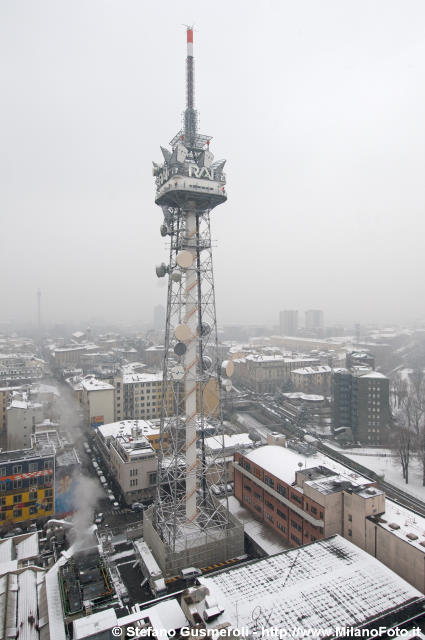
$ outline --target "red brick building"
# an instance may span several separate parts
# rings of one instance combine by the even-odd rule
[[[308,468],[304,456],[288,448],[277,446],[263,446],[244,455],[236,453],[234,457],[234,493],[239,502],[279,534],[290,544],[297,546],[315,541],[337,533],[343,533],[344,503],[343,494],[353,492],[357,494],[374,483],[329,460],[330,468],[321,464]],[[319,458],[313,457],[311,462],[323,462]]]

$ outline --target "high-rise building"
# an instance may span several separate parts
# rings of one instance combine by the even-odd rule
[[[282,310],[279,315],[279,322],[280,334],[283,335],[293,336],[297,335],[298,329],[298,310]]]
[[[155,305],[153,312],[153,326],[155,331],[163,331],[165,328],[165,309],[163,305]]]
[[[335,434],[342,428],[352,428],[353,440],[372,445],[382,445],[388,442],[391,417],[389,398],[389,379],[379,372],[369,371],[364,372],[365,368],[357,367],[351,371],[344,369],[337,370],[333,375],[332,386],[333,426]]]
[[[226,493],[223,505],[216,499],[209,482],[211,467],[222,469],[221,479],[215,478],[217,484],[227,486],[225,467],[216,464],[218,458],[224,458],[224,434],[219,403],[219,392],[222,385],[221,363],[218,355],[217,332],[210,224],[210,212],[218,205],[226,201],[224,160],[215,161],[210,148],[211,137],[198,133],[197,113],[194,107],[194,77],[193,30],[188,27],[186,68],[187,86],[187,103],[183,118],[183,127],[170,142],[171,150],[160,147],[165,161],[160,165],[154,163],[153,173],[156,177],[156,202],[162,209],[164,218],[160,230],[161,236],[169,238],[170,251],[168,264],[163,263],[156,269],[158,277],[168,276],[168,282],[163,379],[173,381],[175,415],[169,417],[167,396],[163,385],[156,505],[144,513],[144,536],[162,570],[168,575],[190,564],[199,567],[233,557],[243,552],[243,532],[229,512]],[[206,434],[217,439],[218,446],[213,453],[205,451]],[[226,375],[232,375],[233,364],[228,363]],[[222,381],[228,387],[231,381]],[[216,402],[207,400],[216,396]]]
[[[323,311],[321,310],[312,309],[305,312],[305,328],[308,330],[317,331],[323,329],[324,325]]]

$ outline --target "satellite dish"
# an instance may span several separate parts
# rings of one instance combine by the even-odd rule
[[[180,282],[182,277],[180,272],[178,271],[173,271],[171,275],[171,277],[172,281],[176,282]]]
[[[204,322],[206,323],[202,323],[200,327],[197,328],[198,335],[200,335],[203,337],[207,336],[211,331],[211,327],[208,323]]]
[[[167,235],[168,231],[168,227],[164,224],[163,223],[160,227],[160,233],[162,237],[165,237]]]
[[[184,367],[181,365],[177,365],[172,368],[170,372],[172,380],[176,381],[180,381],[184,376],[185,370],[184,372]]]
[[[166,264],[165,263],[161,263],[161,264],[156,266],[156,274],[158,278],[161,278],[165,276],[168,271],[168,268]]]
[[[186,250],[182,250],[177,256],[176,260],[178,265],[182,268],[184,269],[189,268],[192,264],[194,259],[194,255],[190,252]]]
[[[234,363],[230,360],[227,360],[222,362],[222,369],[225,374],[227,377],[231,377],[233,375],[235,367]]]
[[[174,353],[178,356],[183,356],[186,352],[187,349],[185,344],[182,342],[177,342],[174,348]]]
[[[226,392],[230,392],[232,388],[232,384],[231,380],[227,378],[228,379],[223,380],[223,386]]]
[[[187,342],[192,338],[192,334],[190,329],[187,325],[182,323],[182,324],[177,325],[177,326],[174,331],[174,334],[177,339],[181,342]]]
[[[212,364],[212,359],[208,356],[203,356],[202,361],[204,371],[205,370],[207,370],[211,368]]]

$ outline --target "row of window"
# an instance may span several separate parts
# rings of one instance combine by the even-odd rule
[[[53,467],[53,462],[48,460],[39,463],[38,462],[30,463],[28,465],[28,473],[36,472],[36,471],[49,469]],[[23,467],[20,463],[16,465],[13,465],[11,474],[17,474],[22,473]],[[0,470],[0,477],[4,477],[4,476],[8,475],[7,468],[3,466]]]
[[[0,481],[0,492],[4,492],[8,490],[14,490],[23,488],[23,479],[12,480],[12,484],[9,482],[7,485],[6,481]],[[34,487],[38,486],[39,487],[48,486],[52,483],[50,478],[45,479],[44,475],[39,477],[35,477],[29,478],[29,486]]]

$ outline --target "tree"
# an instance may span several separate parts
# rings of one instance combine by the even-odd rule
[[[409,466],[415,445],[415,441],[414,434],[408,422],[400,419],[397,422],[393,431],[393,446],[395,451],[399,458],[402,469],[402,474],[406,484],[408,484],[409,478]]]

